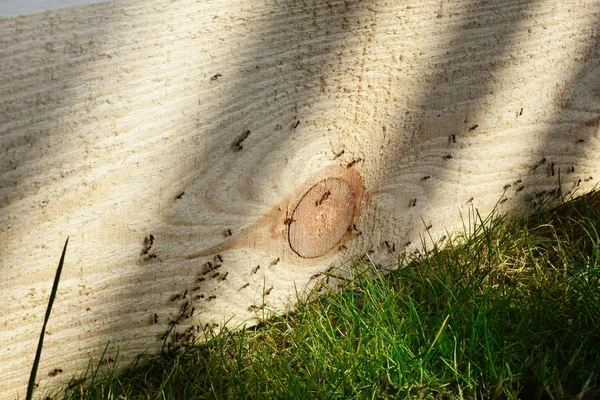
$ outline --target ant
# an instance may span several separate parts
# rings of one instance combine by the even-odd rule
[[[290,225],[294,222],[296,221],[291,217],[289,217],[284,220],[284,225],[290,226],[288,225]]]
[[[175,198],[176,199],[180,199],[184,196],[185,192],[183,191],[179,193]]]
[[[148,254],[153,245],[155,238],[151,233],[149,236],[144,238],[143,245],[144,247],[141,253],[141,255],[145,255]]]
[[[473,131],[478,128],[478,124],[476,124],[472,126],[469,128],[469,131]]]
[[[393,252],[395,252],[396,248],[395,250],[395,245],[394,243],[390,244],[390,242],[386,241],[384,241],[384,242],[388,249],[389,249]]]
[[[254,273],[255,275],[260,268],[260,265],[257,265],[252,271],[253,275]]]
[[[234,147],[239,151],[240,151],[244,148],[243,147],[242,143],[247,139],[251,132],[250,130],[246,130],[242,136],[234,143]]]
[[[322,196],[320,199],[321,200],[316,201],[315,204],[317,207],[319,206],[326,200],[330,197],[331,193],[330,189],[329,191],[328,189]]]
[[[342,156],[345,152],[344,148],[343,150],[341,150],[338,154],[337,152],[334,156],[334,160]]]
[[[219,78],[223,76],[222,75],[221,73],[218,73],[214,75],[210,78],[211,81],[215,81]]]
[[[363,160],[361,159],[363,158],[360,158],[356,159],[347,164],[347,168],[351,168],[352,167],[357,163]]]
[[[190,304],[187,300],[182,306],[181,308],[182,312],[185,312],[189,307]]]

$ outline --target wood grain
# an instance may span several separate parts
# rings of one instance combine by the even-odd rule
[[[562,2],[514,0],[328,1],[240,0],[182,1],[135,0],[99,4],[0,19],[0,367],[0,400],[23,396],[52,280],[64,239],[71,236],[63,276],[48,328],[40,370],[40,396],[84,370],[90,358],[97,361],[108,342],[108,358],[119,348],[125,364],[142,351],[158,351],[171,321],[178,321],[177,331],[201,336],[204,329],[239,326],[294,307],[296,289],[314,284],[310,277],[369,249],[375,262],[390,263],[402,252],[413,252],[424,241],[436,241],[456,229],[475,207],[483,216],[497,206],[504,212],[536,207],[540,201],[587,192],[599,181],[600,82],[599,1],[571,0]],[[322,181],[350,182],[328,209],[335,237],[305,258],[290,248],[290,218],[308,192]],[[295,245],[314,248],[320,239],[308,224]],[[340,206],[349,192],[355,200],[354,206]],[[48,377],[56,367],[64,373]]]

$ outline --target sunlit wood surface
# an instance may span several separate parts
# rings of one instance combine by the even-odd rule
[[[503,211],[537,208],[540,201],[590,191],[599,178],[600,64],[600,1],[447,0],[396,1],[332,0],[227,0],[193,1],[130,0],[0,19],[0,399],[23,398],[57,262],[65,239],[71,237],[63,275],[46,336],[36,394],[41,396],[86,368],[90,357],[97,362],[108,342],[107,358],[113,357],[118,346],[125,364],[142,351],[158,351],[171,321],[180,320],[176,331],[198,334],[206,327],[236,326],[293,306],[297,294],[316,281],[316,275],[359,254],[368,254],[376,263],[389,264],[400,254],[418,249],[422,239],[438,242],[461,227],[475,208],[484,216],[497,205]]]

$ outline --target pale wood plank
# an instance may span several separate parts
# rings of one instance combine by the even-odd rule
[[[598,27],[600,1],[455,1],[416,0],[409,5],[391,1],[179,1],[137,0],[102,4],[0,19],[0,339],[0,400],[23,395],[55,267],[66,235],[72,238],[42,357],[40,393],[61,383],[86,367],[89,357],[98,357],[109,340],[111,355],[119,345],[126,362],[142,350],[157,351],[161,336],[189,299],[195,314],[180,327],[253,323],[265,313],[292,307],[295,289],[313,284],[312,275],[372,248],[374,261],[389,264],[400,251],[414,251],[423,235],[437,241],[459,225],[472,206],[487,214],[506,192],[502,210],[521,210],[558,187],[559,170],[562,193],[584,193],[597,184],[600,99]],[[307,191],[328,177],[348,181],[356,200],[355,227],[321,257],[303,259],[289,248],[287,220]],[[53,378],[46,374],[58,366],[65,372]],[[205,274],[208,262],[222,266]]]

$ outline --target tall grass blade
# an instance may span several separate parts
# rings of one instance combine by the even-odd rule
[[[35,386],[35,381],[39,364],[47,323],[49,319],[51,311],[56,294],[61,274],[69,238],[67,237],[56,273],[45,316],[37,348],[36,354],[28,384],[26,400],[31,400]]]

